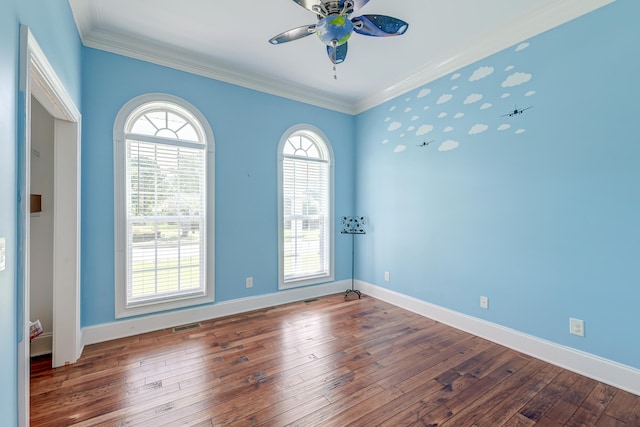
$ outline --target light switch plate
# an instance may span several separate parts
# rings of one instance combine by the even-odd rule
[[[1,271],[5,270],[6,260],[5,262],[6,256],[6,238],[2,237],[0,239],[0,271]]]

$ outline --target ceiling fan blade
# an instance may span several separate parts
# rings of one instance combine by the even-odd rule
[[[397,18],[381,15],[362,15],[351,20],[354,25],[354,31],[360,34],[377,37],[395,36],[404,34],[408,28],[408,23]]]
[[[275,45],[284,43],[299,39],[307,36],[316,32],[316,24],[313,25],[307,25],[295,28],[284,32],[275,36],[269,40],[269,43]]]
[[[347,54],[347,43],[345,42],[344,44],[335,47],[331,46],[327,46],[327,53],[330,59],[334,64],[338,64],[343,63],[345,59]]]
[[[366,5],[369,1],[370,0],[352,0],[353,4],[354,4],[352,12],[354,12],[360,9]],[[346,0],[340,0],[340,7],[342,8]]]
[[[294,2],[307,9],[311,11],[313,11],[313,6],[318,5],[322,3],[321,0],[293,0]]]

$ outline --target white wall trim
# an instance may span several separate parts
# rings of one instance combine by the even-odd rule
[[[30,356],[34,357],[52,353],[52,349],[53,333],[50,332],[42,334],[31,341],[30,350]]]
[[[485,35],[466,45],[462,51],[449,52],[448,57],[440,55],[431,62],[418,69],[409,77],[389,87],[370,91],[373,95],[358,100],[325,93],[320,89],[308,87],[271,77],[267,77],[244,71],[237,70],[206,58],[151,41],[100,29],[100,12],[93,2],[81,8],[83,0],[72,0],[74,16],[82,41],[85,46],[145,61],[293,100],[352,115],[358,114],[409,91],[431,82],[460,68],[473,63],[511,46],[608,4],[616,0],[571,0],[555,1],[550,8],[548,2],[542,7],[527,11],[522,17],[499,29],[493,29]]]
[[[357,280],[356,285],[363,293],[440,322],[558,366],[635,394],[640,396],[640,370],[588,353],[545,340],[490,322],[457,312],[365,282]],[[350,279],[326,284],[294,289],[258,296],[237,299],[200,307],[87,327],[82,329],[82,344],[88,345],[196,322],[208,320],[342,292],[351,286]]]
[[[54,180],[53,259],[53,368],[76,362],[82,352],[80,332],[80,305],[80,270],[81,246],[80,242],[81,230],[81,134],[80,116],[71,121],[56,119],[54,134]]]
[[[207,303],[215,302],[215,140],[213,131],[206,117],[193,105],[180,97],[163,93],[150,93],[135,97],[127,102],[119,111],[114,122],[113,133],[114,201],[114,228],[115,314],[116,318],[136,316]],[[127,305],[127,261],[128,243],[126,235],[127,231],[127,203],[126,144],[129,121],[143,110],[152,106],[157,109],[157,103],[170,110],[177,110],[189,119],[204,143],[206,152],[205,190],[206,198],[206,218],[205,233],[206,239],[205,258],[205,288],[203,294],[189,298],[178,298],[162,302],[134,307]]]
[[[450,56],[444,62],[442,57],[436,58],[422,67],[411,76],[383,90],[375,92],[370,96],[359,101],[353,108],[356,115],[392,99],[402,94],[420,87],[436,80],[454,71],[479,61],[503,50],[515,44],[533,37],[608,4],[616,0],[565,0],[555,2],[552,7],[542,7],[525,17],[513,21],[499,30],[487,33],[484,38],[480,38],[467,45],[462,51],[450,52]]]
[[[19,173],[18,180],[19,204],[18,227],[18,286],[22,291],[22,300],[16,303],[22,308],[23,315],[18,321],[23,334],[22,339],[17,345],[18,369],[18,422],[20,426],[29,426],[29,361],[30,269],[30,230],[31,148],[31,95],[55,118],[54,157],[65,159],[64,170],[55,165],[54,188],[56,195],[54,202],[54,243],[53,276],[53,328],[54,368],[59,359],[73,364],[81,354],[80,337],[80,263],[79,259],[80,237],[80,168],[81,114],[32,34],[28,26],[20,25],[20,58],[18,103],[20,110],[18,116],[19,130],[18,151]],[[63,310],[60,301],[68,308]],[[60,224],[65,227],[58,231]]]
[[[325,284],[287,290],[269,294],[237,299],[183,310],[164,313],[143,317],[123,320],[110,323],[86,327],[82,329],[82,339],[83,345],[88,345],[154,331],[186,324],[208,320],[284,304],[344,292],[351,284],[350,280],[343,280]]]
[[[53,367],[62,366],[67,363],[73,363],[79,358],[82,351],[80,343],[80,185],[81,173],[80,168],[81,114],[28,27],[23,25],[21,29],[21,37],[25,45],[22,53],[25,67],[23,72],[25,101],[25,127],[30,128],[31,124],[30,96],[33,95],[54,118],[55,122],[54,165],[54,218],[53,317]],[[29,164],[25,171],[26,176],[25,191],[30,189],[30,164],[28,155],[25,159]],[[26,152],[31,150],[29,129],[25,129]],[[29,233],[26,238],[25,255],[29,254]],[[28,305],[29,294],[25,291],[25,300]],[[25,221],[25,228],[29,228],[28,217]],[[25,284],[29,284],[29,279],[25,276]],[[25,317],[30,312],[25,311]],[[26,212],[30,212],[27,205]]]
[[[83,45],[88,47],[113,53],[220,81],[288,99],[348,114],[354,114],[352,103],[339,97],[325,93],[321,90],[291,83],[291,82],[247,72],[240,72],[231,68],[222,66],[208,59],[191,54],[186,54],[180,50],[146,40],[140,40],[130,35],[122,35],[100,31],[87,32],[81,31]]]
[[[280,138],[277,150],[277,190],[278,240],[278,290],[285,290],[334,280],[335,275],[335,213],[334,209],[335,193],[335,167],[334,152],[329,138],[318,128],[309,124],[296,124],[285,131]],[[328,178],[329,182],[328,189],[328,202],[327,211],[329,215],[329,274],[325,276],[285,283],[284,272],[284,248],[285,244],[284,235],[284,147],[290,137],[297,133],[303,133],[316,142],[318,147],[328,161]]]
[[[438,306],[422,300],[392,291],[363,281],[356,281],[359,289],[364,293],[413,312],[499,344],[555,365],[640,396],[640,370],[585,352],[555,343],[493,323]]]

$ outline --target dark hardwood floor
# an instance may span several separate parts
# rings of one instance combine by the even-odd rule
[[[31,392],[31,426],[152,426],[177,425],[208,426],[232,425],[243,426],[348,426],[559,426],[640,427],[640,397],[554,366],[367,296],[346,302],[341,294],[203,322],[199,328],[180,331],[164,330],[86,347],[81,359],[74,365],[51,370],[50,360],[40,358],[32,363]]]

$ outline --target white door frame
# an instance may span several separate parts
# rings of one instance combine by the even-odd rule
[[[53,280],[53,367],[76,363],[82,352],[80,324],[80,176],[81,115],[27,26],[22,25],[20,32],[20,71],[18,136],[18,180],[19,202],[18,225],[18,262],[17,281],[19,300],[18,333],[20,341],[18,345],[18,413],[20,426],[29,426],[30,341],[29,336],[30,275],[30,208],[31,142],[31,96],[35,97],[54,118],[54,183]]]

